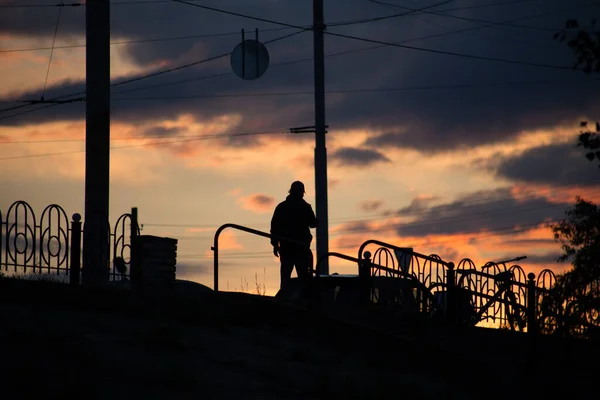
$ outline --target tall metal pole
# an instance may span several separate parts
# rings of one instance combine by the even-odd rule
[[[106,0],[87,0],[86,5],[86,147],[85,172],[85,204],[83,264],[83,284],[97,284],[108,281],[109,233],[108,221],[109,211],[110,139],[110,2]]]
[[[313,24],[314,46],[314,68],[315,120],[315,140],[316,144],[314,158],[315,167],[316,209],[316,215],[319,223],[316,233],[316,238],[317,260],[321,260],[321,258],[328,253],[328,213],[327,164],[325,110],[325,82],[324,59],[324,32],[325,26],[324,21],[323,0],[313,0]],[[319,274],[329,274],[329,269],[326,258],[320,269]]]

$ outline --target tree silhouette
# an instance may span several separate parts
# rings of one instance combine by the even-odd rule
[[[571,270],[557,276],[557,280],[550,292],[543,296],[540,306],[543,327],[556,326],[548,329],[560,335],[593,338],[599,337],[600,325],[600,210],[597,205],[578,196],[574,207],[566,212],[566,219],[549,226],[552,230],[556,241],[560,243],[564,254],[557,258],[558,262],[571,261],[573,266]],[[591,21],[591,30],[582,29],[577,20],[572,19],[565,22],[565,27],[554,35],[555,39],[568,45],[573,50],[576,60],[573,68],[579,68],[588,74],[600,72],[600,31],[596,30],[595,21]],[[593,130],[586,120],[580,123],[580,131],[577,145],[587,150],[585,156],[589,161],[600,160],[600,123],[596,122]]]
[[[566,212],[567,219],[550,226],[554,235],[554,239],[560,243],[564,253],[556,261],[572,261],[573,269],[557,276],[557,281],[547,297],[543,299],[541,305],[543,318],[552,320],[557,326],[556,334],[589,338],[597,336],[600,319],[600,209],[593,203],[578,197],[575,206]]]
[[[587,73],[600,72],[600,30],[596,29],[596,20],[591,20],[591,28],[589,31],[580,27],[579,22],[575,19],[571,19],[565,22],[565,27],[554,35],[555,39],[561,42],[566,42],[568,46],[572,49],[575,54],[576,60],[574,64],[574,68],[580,68]]]
[[[578,146],[582,146],[584,149],[589,150],[585,155],[590,161],[596,160],[600,161],[600,123],[596,122],[595,125],[595,131],[590,131],[587,121],[582,121],[580,126],[584,129],[580,133],[578,139]]]

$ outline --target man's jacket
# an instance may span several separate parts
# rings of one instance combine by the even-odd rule
[[[281,202],[275,209],[271,222],[271,234],[296,240],[309,247],[312,240],[312,235],[309,228],[315,228],[317,225],[317,220],[310,204],[305,201],[302,197],[288,195],[285,201]],[[279,247],[281,252],[286,253],[296,253],[301,250],[299,246],[290,244],[273,238],[270,243],[275,247]]]

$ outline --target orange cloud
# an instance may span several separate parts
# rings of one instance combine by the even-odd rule
[[[220,234],[219,239],[219,250],[240,250],[244,248],[242,244],[237,241],[237,237],[232,230],[225,230]]]
[[[525,255],[529,257],[518,262],[526,273],[532,272],[538,274],[545,269],[549,269],[557,273],[563,272],[571,267],[568,263],[555,263],[555,256],[561,253],[560,246],[553,240],[552,231],[543,224],[523,232],[511,232],[507,234],[483,231],[468,233],[444,234],[435,234],[422,237],[401,237],[394,230],[385,228],[397,223],[395,219],[376,222],[370,221],[361,221],[337,225],[333,227],[331,237],[330,250],[357,257],[358,247],[368,239],[375,239],[401,247],[411,247],[417,252],[428,255],[435,254],[447,261],[451,261],[458,265],[460,261],[466,258],[471,259],[478,269],[489,261],[497,262]],[[380,246],[370,245],[365,248],[373,254]]]
[[[265,213],[273,211],[274,206],[276,201],[274,197],[263,194],[258,193],[239,198],[237,202],[240,204],[243,209],[249,210],[258,213]]]

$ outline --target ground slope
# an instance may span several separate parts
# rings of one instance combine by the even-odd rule
[[[0,279],[0,398],[62,398],[72,394],[75,398],[120,399],[255,398],[260,399],[451,398],[470,399],[556,395],[564,394],[572,398],[586,398],[593,373],[576,365],[577,359],[590,355],[591,347],[569,342],[546,341],[533,343],[522,336],[477,330],[459,331],[408,327],[385,316],[361,313],[316,312],[279,302],[272,298],[234,293],[215,293],[199,285],[181,283],[170,289],[147,289],[143,294],[114,289],[89,290],[57,284]]]

